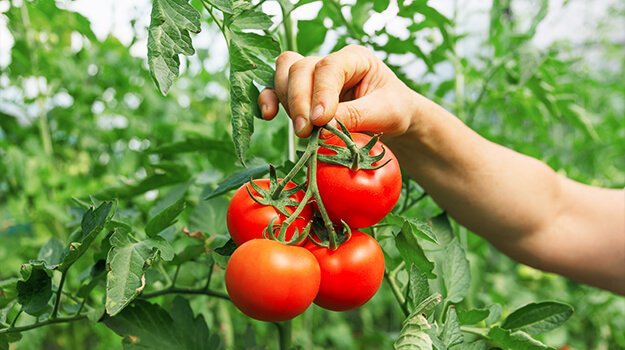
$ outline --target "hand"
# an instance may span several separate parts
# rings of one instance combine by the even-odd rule
[[[333,119],[337,119],[344,123],[350,131],[381,133],[387,136],[401,135],[407,131],[412,122],[412,117],[416,115],[418,95],[397,78],[391,70],[369,50],[361,46],[351,45],[324,57],[305,57],[293,52],[284,52],[278,58],[276,64],[275,89],[264,89],[258,99],[264,120],[272,120],[278,112],[278,103],[282,104],[293,122],[296,134],[300,137],[309,137],[314,125],[337,124]]]

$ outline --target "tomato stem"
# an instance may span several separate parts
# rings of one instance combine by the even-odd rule
[[[323,125],[323,127],[341,139],[352,154],[352,166],[350,167],[351,171],[355,171],[359,170],[360,159],[360,155],[358,147],[353,140],[349,134],[346,128],[342,125],[343,130],[340,130],[329,124]]]
[[[292,332],[292,320],[281,322],[276,322],[274,323],[277,327],[279,335],[279,350],[288,350],[291,348]]]

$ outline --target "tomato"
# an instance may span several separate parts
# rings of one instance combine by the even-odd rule
[[[363,305],[373,297],[379,288],[383,279],[384,271],[384,256],[379,244],[370,235],[354,230],[350,239],[341,245],[334,251],[316,245],[308,241],[304,247],[310,251],[318,261],[321,271],[321,282],[318,293],[314,301],[315,304],[323,308],[334,311],[346,311]]]
[[[277,218],[274,222],[275,225],[281,225],[287,218],[271,205],[262,205],[254,201],[246,189],[246,186],[255,197],[260,198],[260,196],[248,182],[239,188],[234,194],[230,202],[227,212],[227,224],[228,230],[234,242],[239,246],[248,241],[256,238],[260,239],[263,238],[263,233],[273,218]],[[311,205],[306,205],[303,211],[298,216],[289,226],[286,231],[286,239],[291,240],[296,228],[300,234],[313,217],[313,209]],[[263,189],[269,189],[269,179],[252,180]],[[305,194],[302,190],[289,197],[298,202],[302,200]],[[295,183],[289,183],[284,189],[289,189],[295,187]],[[287,207],[287,212],[293,213],[297,207]]]
[[[238,247],[230,258],[226,270],[226,287],[233,304],[246,315],[257,320],[272,322],[285,321],[293,318],[304,312],[313,301],[318,291],[320,283],[320,268],[313,254],[303,247],[285,245],[279,242],[262,239],[253,239]]]
[[[388,148],[384,147],[386,151],[384,158],[372,165],[383,164],[389,160],[387,164],[375,170],[361,170],[354,171],[344,166],[325,163],[317,161],[317,184],[320,196],[331,221],[339,226],[343,219],[350,228],[360,228],[369,227],[379,222],[392,210],[400,196],[402,183],[400,167],[396,158]],[[372,138],[368,135],[357,133],[351,133],[352,137],[357,145],[362,148]],[[337,136],[333,136],[325,142],[325,144],[345,146],[344,142]],[[382,143],[378,141],[371,150],[370,155],[379,155],[383,150]],[[336,152],[320,147],[318,151],[319,154],[332,155]]]

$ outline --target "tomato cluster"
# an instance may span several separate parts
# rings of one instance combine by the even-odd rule
[[[372,236],[354,229],[369,227],[377,223],[392,210],[398,199],[401,189],[401,175],[398,163],[393,154],[378,141],[369,152],[372,155],[381,155],[368,168],[355,170],[343,165],[317,161],[314,179],[309,172],[309,192],[311,181],[315,181],[317,194],[313,203],[304,203],[297,216],[293,216],[296,206],[287,205],[283,208],[291,216],[288,222],[284,211],[263,202],[261,196],[249,182],[235,192],[228,208],[227,219],[228,228],[233,240],[238,247],[230,258],[226,271],[226,287],[234,305],[249,317],[265,321],[284,321],[295,317],[303,312],[312,303],[331,311],[345,311],[359,307],[371,299],[380,287],[384,273],[384,258],[382,249]],[[299,240],[300,246],[290,245],[274,240],[278,228],[284,223],[283,239],[289,242],[295,233],[307,235],[311,220],[320,220],[319,212],[321,206],[333,226],[342,227],[340,232],[347,232],[343,243],[332,249],[317,242],[319,234],[312,234],[305,240]],[[295,189],[290,192],[286,203],[294,204],[305,200],[305,192]],[[364,147],[372,137],[362,134],[350,134],[358,147]],[[335,136],[325,143],[345,148],[345,144],[339,137]],[[270,189],[270,180],[253,180],[256,185],[265,190]],[[332,155],[334,150],[319,146],[318,154]],[[296,188],[295,184],[289,183],[284,186],[285,190]]]

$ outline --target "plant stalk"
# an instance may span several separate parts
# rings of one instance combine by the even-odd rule
[[[292,319],[284,322],[277,322],[275,323],[278,329],[279,337],[279,350],[287,350],[291,349],[292,333]]]
[[[51,316],[52,319],[56,319],[58,316],[58,312],[60,304],[60,302],[62,294],[62,290],[64,286],[65,280],[67,275],[67,271],[66,271],[62,273],[61,278],[57,291],[57,296],[55,302],[54,308],[52,313]]]

